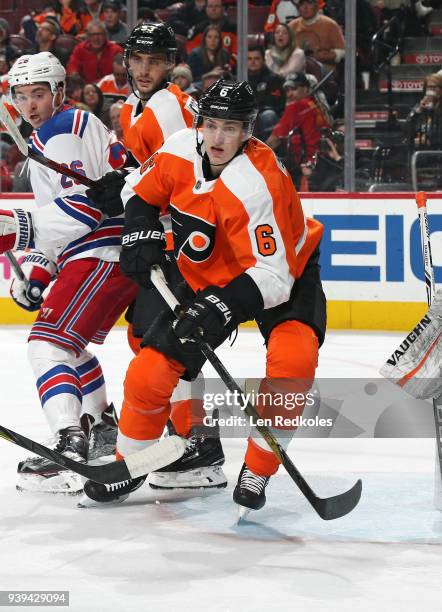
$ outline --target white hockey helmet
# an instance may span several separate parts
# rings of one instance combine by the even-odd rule
[[[65,69],[57,58],[51,52],[41,52],[33,55],[24,55],[18,58],[9,72],[8,77],[9,85],[12,91],[15,86],[20,86],[43,82],[48,83],[53,94],[57,93],[60,83],[65,84],[66,74]]]

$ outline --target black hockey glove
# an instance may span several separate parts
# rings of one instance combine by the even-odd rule
[[[122,273],[132,279],[141,286],[146,287],[151,286],[150,277],[150,273],[151,267],[155,264],[160,265],[165,272],[167,261],[165,251],[166,242],[163,225],[158,219],[148,219],[145,217],[140,216],[127,220],[121,236],[122,244],[122,250],[120,256],[120,264]]]
[[[202,290],[197,292],[195,299],[188,307],[179,314],[179,318],[175,324],[174,329],[175,334],[180,338],[185,338],[189,339],[197,336],[210,344],[214,343],[218,343],[219,339],[227,337],[237,325],[233,317],[230,305],[226,300],[225,292],[222,288],[215,286],[210,286]]]
[[[95,186],[86,190],[86,195],[95,205],[101,212],[111,217],[118,216],[124,212],[124,206],[120,196],[125,183],[125,178],[130,172],[126,169],[109,172],[97,181]]]
[[[190,338],[197,334],[214,348],[218,345],[241,323],[255,318],[256,314],[262,310],[264,305],[262,295],[256,284],[248,274],[242,273],[223,288],[216,286],[210,286],[201,291],[197,292],[194,302],[180,314],[174,328],[175,334],[181,338]]]

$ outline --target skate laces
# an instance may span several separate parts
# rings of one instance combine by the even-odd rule
[[[117,482],[115,483],[105,484],[106,489],[110,492],[116,492],[130,484],[131,480],[125,480],[123,481]]]
[[[248,490],[258,495],[263,491],[269,479],[269,476],[261,476],[257,475],[252,472],[246,467],[241,477],[241,482],[240,487]]]
[[[198,438],[197,434],[192,434],[187,440],[187,445],[183,456],[187,456],[193,453],[195,450],[197,446]]]

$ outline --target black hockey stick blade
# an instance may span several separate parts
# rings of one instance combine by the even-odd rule
[[[356,483],[348,490],[340,494],[326,498],[322,498],[318,497],[305,480],[290,459],[284,449],[280,448],[282,459],[282,464],[288,473],[320,517],[324,520],[333,520],[344,516],[352,511],[359,502],[362,491],[362,482],[359,478]]]
[[[115,461],[99,466],[93,466],[77,462],[65,456],[58,452],[0,425],[0,437],[51,461],[88,479],[104,484],[114,483],[144,475],[161,468],[178,459],[182,456],[186,447],[186,441],[178,436],[170,436],[151,446],[131,455],[120,461]]]
[[[362,481],[358,480],[351,489],[341,494],[327,498],[321,498],[316,495],[283,448],[279,444],[268,427],[255,424],[255,427],[265,439],[292,479],[320,517],[324,520],[332,520],[343,516],[353,510],[360,500],[362,489]],[[229,390],[242,395],[242,391],[228,372],[211,347],[201,340],[197,340],[202,351]],[[245,408],[245,413],[256,420],[258,415],[253,405],[248,402]]]
[[[360,501],[362,490],[362,482],[359,478],[350,490],[335,496],[327,498],[321,498],[317,497],[314,501],[316,512],[325,520],[331,520],[339,518],[351,512]]]

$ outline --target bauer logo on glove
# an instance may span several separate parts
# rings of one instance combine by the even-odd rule
[[[139,230],[122,236],[122,246],[125,248],[130,248],[137,245],[138,242],[143,240],[154,241],[165,241],[165,233],[161,231],[155,230]]]

